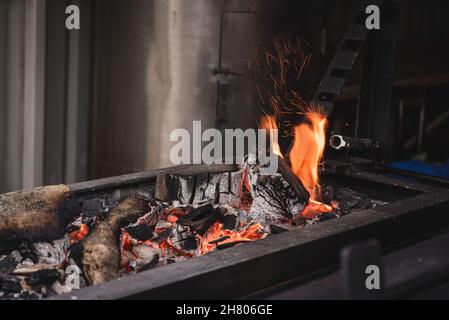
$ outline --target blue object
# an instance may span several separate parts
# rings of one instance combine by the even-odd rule
[[[441,165],[427,163],[419,160],[410,160],[408,161],[403,161],[386,164],[387,167],[390,167],[405,170],[423,174],[442,178],[449,179],[449,159]]]

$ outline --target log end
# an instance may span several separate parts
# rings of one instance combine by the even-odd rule
[[[56,185],[54,186],[40,187],[13,192],[0,195],[0,241],[18,239],[35,241],[38,240],[50,240],[61,238],[65,232],[65,227],[69,218],[81,212],[81,206],[79,202],[74,199],[70,190],[66,185]]]
[[[94,228],[94,232],[83,240],[82,247],[83,248],[81,260],[82,260],[82,267],[85,277],[89,284],[94,285],[100,284],[114,279],[118,277],[118,273],[120,260],[120,255],[116,240],[117,229],[112,226],[108,223],[101,223]]]

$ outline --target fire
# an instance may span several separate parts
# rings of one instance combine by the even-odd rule
[[[321,203],[319,200],[321,193],[319,181],[319,166],[321,165],[326,139],[327,118],[318,106],[310,106],[305,113],[305,122],[294,127],[294,142],[289,155],[291,164],[292,171],[301,181],[310,194],[310,199],[308,205],[300,215],[311,219],[320,214],[333,211],[332,206]],[[260,122],[260,127],[264,129],[278,129],[277,123],[274,116],[263,116]],[[273,148],[272,152],[283,157],[278,143],[272,137],[271,144]]]
[[[301,216],[305,217],[309,219],[312,219],[318,215],[325,213],[331,212],[333,211],[333,207],[329,205],[310,199],[308,205],[306,206],[301,214]]]
[[[266,115],[261,118],[260,124],[260,128],[263,129],[270,130],[270,138],[271,152],[283,158],[283,156],[276,136],[272,134],[272,130],[278,130],[278,126],[276,120],[274,116]]]
[[[89,232],[89,227],[85,224],[81,224],[79,230],[74,231],[69,234],[70,242],[71,243],[75,243],[83,239]]]
[[[247,242],[256,240],[264,238],[267,234],[263,231],[264,227],[259,223],[252,224],[243,230],[239,231],[235,231],[224,229],[222,223],[216,222],[202,237],[198,235],[198,250],[200,255],[203,255],[207,253],[212,251],[218,244],[220,245],[238,242]],[[224,239],[215,244],[214,242],[220,239]]]
[[[326,141],[325,132],[327,125],[327,119],[322,113],[316,110],[312,110],[306,113],[306,118],[309,123],[304,123],[295,127],[294,136],[294,143],[290,153],[290,158],[292,169],[296,176],[298,176],[310,194],[311,200],[317,201],[320,194],[320,189],[318,172],[318,168],[321,163]]]

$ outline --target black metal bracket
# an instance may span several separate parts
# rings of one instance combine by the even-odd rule
[[[334,55],[314,95],[313,100],[324,108],[328,114],[332,111],[334,104],[332,100],[336,95],[340,94],[345,85],[349,73],[353,68],[360,53],[364,48],[363,44],[367,42],[370,31],[366,28],[365,23],[366,15],[365,10],[368,5],[376,5],[380,8],[384,0],[362,0],[352,23],[347,30]]]
[[[372,33],[367,42],[366,51],[357,111],[356,136],[370,139],[379,142],[380,150],[376,153],[378,162],[383,162],[387,160],[389,154],[393,147],[393,140],[390,135],[391,129],[390,115],[391,113],[391,101],[394,77],[394,71],[398,39],[399,19],[399,2],[396,0],[386,0],[381,7],[380,16],[381,28]]]

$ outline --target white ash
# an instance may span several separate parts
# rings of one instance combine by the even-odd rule
[[[173,226],[172,231],[169,237],[169,240],[172,245],[176,248],[180,250],[185,250],[184,246],[184,242],[195,237],[190,227],[181,225],[176,223]]]
[[[136,223],[137,224],[145,223],[151,226],[155,226],[161,219],[164,213],[164,208],[167,206],[163,203],[158,201],[151,201],[150,206],[150,211],[140,218],[138,220]]]
[[[177,179],[179,184],[179,186],[177,198],[178,198],[180,203],[184,204],[188,204],[190,200],[192,191],[193,182],[193,178],[191,177],[172,176],[172,179]]]
[[[51,289],[58,295],[69,293],[73,291],[74,290],[70,287],[58,281],[56,281],[51,285]]]
[[[14,250],[16,251],[12,251],[9,256],[17,263],[18,263],[22,262],[23,258],[20,253],[21,252]]]
[[[172,227],[172,223],[169,222],[165,220],[161,220],[156,224],[155,228],[158,229],[167,229]]]
[[[65,252],[68,245],[67,239],[63,238],[63,239],[56,240],[51,242],[47,242],[33,243],[33,247],[35,251],[38,256],[38,263],[47,264],[58,264],[62,263],[65,259]]]
[[[142,267],[148,264],[153,261],[156,257],[157,256],[161,256],[161,250],[157,248],[153,248],[149,246],[145,245],[141,244],[143,245],[138,245],[133,247],[132,250],[135,255],[136,255],[137,259],[135,260],[136,266],[137,267]]]
[[[251,194],[253,201],[250,211],[250,214],[253,219],[258,220],[266,224],[281,225],[285,225],[286,222],[295,218],[304,210],[306,203],[300,199],[283,176],[279,173],[268,175],[262,175],[259,170],[263,167],[261,164],[255,163],[253,159],[249,158],[247,165],[247,175]]]

